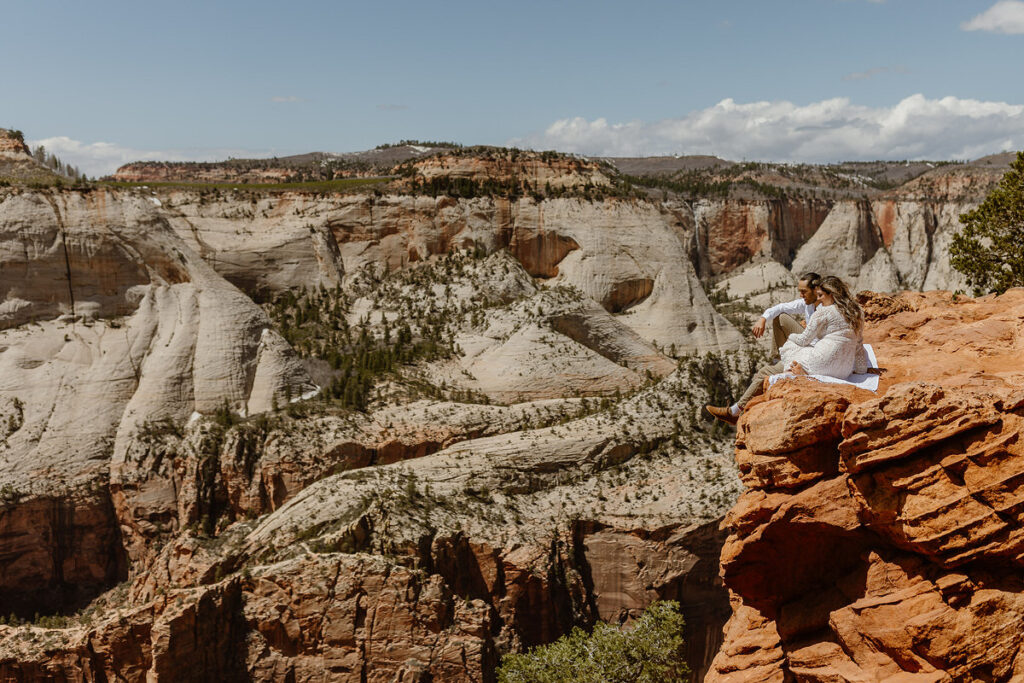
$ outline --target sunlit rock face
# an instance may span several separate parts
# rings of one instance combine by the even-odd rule
[[[637,200],[531,199],[476,198],[472,199],[402,195],[342,195],[322,197],[296,194],[272,195],[250,202],[227,195],[211,200],[195,193],[175,192],[165,199],[167,218],[181,238],[193,246],[222,275],[257,297],[293,287],[336,287],[368,269],[396,270],[456,249],[509,250],[529,274],[551,285],[564,284],[578,288],[650,343],[689,351],[739,348],[742,337],[710,304],[691,261],[693,215]]]
[[[70,603],[123,575],[125,566],[116,512],[107,487],[108,477],[132,471],[123,454],[146,424],[165,420],[186,422],[193,413],[209,414],[224,407],[246,415],[269,409],[275,397],[315,390],[300,364],[255,303],[215,273],[178,238],[150,200],[103,192],[9,192],[0,197],[0,397],[5,415],[0,451],[4,464],[0,478],[5,493],[3,551],[8,558],[0,588],[20,605],[36,604],[43,610],[60,606],[66,594]]]
[[[733,615],[707,681],[882,680],[904,677],[925,680],[1015,680],[1024,674],[1017,633],[1024,622],[1024,585],[1020,578],[1023,506],[1017,483],[1024,475],[1024,391],[1020,350],[1024,337],[1024,290],[1013,290],[999,297],[954,301],[946,293],[867,298],[867,334],[885,371],[878,394],[850,387],[835,388],[805,379],[779,383],[745,413],[739,424],[736,456],[747,490],[724,520],[730,534],[721,556],[721,574],[732,595]]]

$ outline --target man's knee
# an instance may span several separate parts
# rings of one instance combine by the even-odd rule
[[[790,334],[802,332],[804,328],[793,316],[784,313],[773,319],[773,330],[787,338]]]

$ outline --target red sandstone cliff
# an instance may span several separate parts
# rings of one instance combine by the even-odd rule
[[[1024,677],[1024,583],[1019,576],[1024,549],[1024,499],[1018,487],[1024,476],[1024,361],[1024,290],[1013,290],[1003,296],[957,302],[940,293],[875,299],[866,304],[872,319],[866,335],[887,370],[878,393],[799,380],[779,383],[739,423],[736,456],[747,489],[724,522],[730,534],[722,553],[720,572],[731,593],[733,615],[707,681],[1010,681]]]

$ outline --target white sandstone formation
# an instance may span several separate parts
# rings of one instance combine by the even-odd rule
[[[965,202],[951,202],[887,199],[870,202],[846,201],[836,203],[816,233],[801,247],[792,264],[793,272],[812,270],[841,276],[857,290],[884,291],[942,289],[954,290],[965,289],[964,277],[950,267],[948,250],[952,237],[959,229],[959,215],[975,206]]]
[[[18,401],[23,407],[20,422],[0,444],[3,481],[15,481],[23,493],[88,480],[118,462],[136,431],[145,423],[168,419],[181,423],[195,412],[209,414],[224,407],[245,415],[270,409],[275,396],[298,395],[315,389],[301,365],[258,306],[221,277],[178,238],[155,205],[144,197],[110,192],[11,192],[0,195],[0,300],[0,400]]]
[[[344,195],[319,196],[284,193],[251,199],[241,192],[213,199],[191,192],[172,192],[164,200],[174,230],[224,276],[251,293],[277,291],[289,287],[333,286],[370,266],[397,269],[456,248],[509,249],[532,276],[548,281],[573,285],[600,304],[648,342],[666,348],[674,344],[680,352],[739,348],[742,337],[713,309],[702,288],[689,257],[692,222],[654,204],[629,200],[588,201],[576,198],[535,201],[527,198],[511,201],[499,198],[454,199],[449,197]]]

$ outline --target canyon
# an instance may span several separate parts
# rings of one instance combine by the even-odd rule
[[[198,680],[493,681],[502,654],[550,642],[577,625],[628,622],[654,600],[677,600],[686,619],[686,657],[698,680],[741,680],[1012,679],[1024,666],[1009,633],[1018,632],[1016,497],[1024,300],[1019,291],[972,300],[947,258],[959,213],[976,205],[1006,169],[1003,159],[919,169],[909,181],[840,196],[690,197],[627,185],[612,163],[536,153],[445,151],[404,157],[382,183],[339,193],[207,185],[204,178],[158,185],[144,164],[131,188],[108,183],[73,189],[12,183],[0,192],[0,613],[0,677],[15,680]],[[745,333],[764,305],[793,295],[795,275],[810,269],[838,273],[862,291],[870,341],[885,369],[878,393],[795,380],[778,383],[742,417],[737,433],[705,420],[701,406],[735,397],[765,354]],[[24,164],[25,149],[2,152]]]

